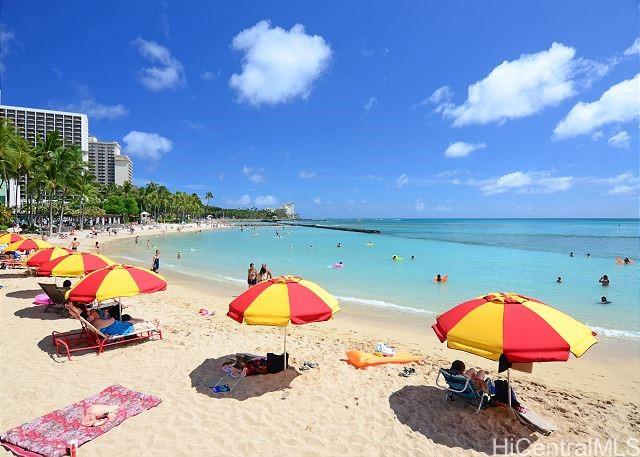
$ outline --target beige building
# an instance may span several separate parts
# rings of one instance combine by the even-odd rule
[[[116,155],[114,163],[114,183],[117,185],[122,185],[126,182],[133,183],[133,166],[132,162],[128,156],[124,155]]]
[[[103,185],[113,184],[122,185],[125,181],[132,182],[133,167],[132,162],[128,156],[121,155],[121,147],[118,142],[112,141],[99,141],[96,137],[90,136],[88,144],[88,162],[92,164],[95,176],[98,182]]]

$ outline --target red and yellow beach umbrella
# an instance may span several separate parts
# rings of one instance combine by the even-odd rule
[[[340,309],[337,299],[313,282],[294,276],[280,276],[253,286],[231,302],[227,316],[240,323],[244,322],[249,325],[285,326],[290,323],[297,325],[328,320]]]
[[[582,356],[590,347],[597,343],[594,333],[588,327],[564,313],[549,306],[535,299],[512,293],[492,293],[463,303],[437,317],[437,321],[432,327],[441,342],[446,341],[449,348],[465,351],[495,361],[500,360],[501,356],[511,363],[522,363],[556,361],[566,361],[571,353],[578,357]]]
[[[42,264],[36,273],[40,276],[78,277],[115,264],[116,263],[107,257],[100,254],[81,252],[77,252],[66,256],[60,257]]]
[[[0,235],[0,245],[3,245],[12,243],[23,240],[26,238],[21,235],[16,233],[4,233]]]
[[[91,273],[76,283],[66,294],[67,299],[72,302],[89,303],[95,300],[102,301],[113,298],[126,297],[156,292],[165,290],[167,286],[166,280],[160,275],[146,269],[128,265],[112,265]]]
[[[27,267],[38,268],[43,264],[49,261],[71,254],[71,250],[67,248],[57,247],[52,247],[39,250],[29,256],[26,262]]]
[[[8,252],[19,251],[27,251],[43,249],[52,247],[52,245],[45,241],[41,239],[37,239],[27,238],[28,239],[23,239],[10,244],[4,250]]]

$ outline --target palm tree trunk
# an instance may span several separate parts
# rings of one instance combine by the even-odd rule
[[[50,237],[54,233],[52,232],[53,228],[53,200],[52,195],[53,194],[49,195],[49,203],[48,201],[49,209],[49,219],[48,224],[49,228],[48,229]]]
[[[84,226],[84,199],[82,199],[81,201],[81,205],[80,224],[80,230],[83,230]]]
[[[63,220],[64,214],[64,210],[65,204],[64,204],[66,192],[63,192],[61,196],[61,205],[60,216],[59,220],[58,233],[62,233]]]

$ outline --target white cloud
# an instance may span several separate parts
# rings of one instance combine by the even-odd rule
[[[323,201],[321,197],[315,197],[313,201],[314,204],[317,205],[322,205]]]
[[[170,151],[173,145],[172,141],[155,133],[142,132],[133,130],[128,133],[123,139],[125,146],[125,152],[130,155],[153,160],[157,160],[164,154]]]
[[[609,123],[623,123],[637,119],[640,111],[640,72],[632,79],[623,81],[613,86],[603,93],[599,100],[590,103],[578,102],[569,112],[565,118],[558,123],[554,130],[554,138],[561,139],[572,137],[588,133]]]
[[[264,175],[260,173],[262,173],[261,169],[259,169],[251,168],[245,165],[242,170],[242,174],[246,176],[249,180],[255,183],[263,183],[265,180]]]
[[[201,122],[187,120],[183,120],[181,124],[193,130],[200,131],[206,130],[204,124],[200,123]]]
[[[201,79],[205,81],[212,81],[216,79],[220,76],[220,71],[215,72],[211,71],[206,71],[201,74]]]
[[[249,195],[245,194],[246,195],[242,195],[240,198],[233,200],[227,200],[227,204],[241,207],[247,207],[252,204],[253,201]]]
[[[363,107],[365,115],[369,113],[369,112],[377,102],[378,101],[377,97],[371,96],[364,105]]]
[[[610,146],[618,148],[628,148],[630,141],[630,134],[626,131],[621,131],[609,138],[608,143]]]
[[[231,76],[229,83],[232,88],[238,91],[240,100],[255,106],[263,104],[272,105],[293,100],[298,97],[307,98],[311,91],[313,83],[327,67],[333,52],[322,36],[305,34],[304,25],[296,24],[288,31],[280,27],[272,27],[269,21],[263,20],[252,27],[242,31],[232,40],[232,48],[244,52],[242,60],[242,72]]]
[[[414,209],[417,211],[423,211],[426,207],[425,203],[420,199],[417,199],[415,205],[414,204]]]
[[[604,133],[601,131],[597,131],[591,134],[591,140],[595,142],[596,141],[598,141],[604,137]]]
[[[409,179],[407,175],[403,173],[403,174],[396,179],[396,184],[398,188],[402,187],[408,183],[409,181]]]
[[[302,179],[312,179],[316,177],[316,172],[311,171],[301,170],[299,173],[299,177]]]
[[[573,177],[569,176],[552,176],[550,172],[530,172],[516,171],[498,177],[481,180],[475,180],[471,179],[464,182],[457,179],[456,184],[466,184],[478,188],[485,195],[492,195],[512,191],[520,193],[540,193],[547,194],[565,191],[571,188],[573,183]]]
[[[13,29],[9,27],[4,24],[0,23],[0,73],[3,73],[6,69],[3,60],[10,52],[10,43],[15,39],[15,33]]]
[[[255,205],[258,207],[274,207],[278,205],[278,199],[275,197],[271,195],[266,195],[268,196],[259,196],[255,198]]]
[[[219,173],[218,176],[218,180],[222,182],[223,180],[224,182],[225,174],[223,173]]]
[[[637,37],[631,46],[625,50],[623,54],[626,56],[630,56],[638,54],[640,54],[640,37]]]
[[[443,155],[448,158],[460,158],[468,156],[471,152],[482,149],[486,148],[486,143],[480,143],[472,144],[459,141],[453,143],[448,146]]]
[[[609,187],[608,195],[625,195],[634,193],[640,190],[640,177],[629,171],[627,171],[616,176],[607,178],[601,178],[592,180],[596,184],[603,184]]]
[[[132,42],[142,56],[151,63],[157,65],[141,69],[139,77],[141,82],[144,86],[153,91],[159,91],[178,87],[186,84],[186,79],[183,65],[180,61],[172,56],[169,49],[153,41],[148,41],[139,37]]]
[[[553,106],[574,95],[580,86],[587,86],[594,80],[604,75],[609,69],[608,65],[575,57],[575,49],[559,43],[553,43],[551,47],[547,50],[531,54],[523,54],[517,60],[503,62],[492,70],[486,77],[468,87],[468,99],[462,104],[457,106],[451,103],[451,90],[446,86],[436,90],[428,100],[437,105],[436,111],[447,118],[453,119],[453,126],[462,126],[474,124],[501,123],[511,119],[521,118],[540,112],[546,107]]]
[[[87,114],[90,120],[93,119],[113,119],[127,115],[130,111],[122,104],[109,105],[103,104],[91,99],[85,99],[77,106],[70,106],[69,109]]]

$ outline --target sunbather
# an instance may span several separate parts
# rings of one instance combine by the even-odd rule
[[[264,374],[268,374],[267,357],[259,356],[251,357],[240,355],[239,354],[237,359],[231,359],[223,363],[222,370],[235,378]]]
[[[96,310],[91,310],[87,311],[83,311],[81,315],[102,333],[111,336],[125,336],[146,331],[157,330],[159,325],[157,321],[152,322],[148,322],[141,319],[135,319],[133,318],[128,321],[121,321],[108,317],[101,317]]]

